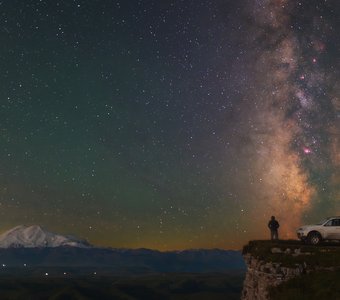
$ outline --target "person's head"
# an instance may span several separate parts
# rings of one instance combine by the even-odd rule
[[[271,220],[275,220],[275,216],[273,216],[272,215]]]

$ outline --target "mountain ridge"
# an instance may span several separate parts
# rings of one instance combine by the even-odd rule
[[[55,247],[59,247],[64,246],[84,248],[92,246],[85,240],[80,239],[70,235],[63,235],[51,232],[38,225],[20,225],[8,230],[0,235],[0,248],[26,248]]]

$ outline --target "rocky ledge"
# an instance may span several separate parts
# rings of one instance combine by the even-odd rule
[[[270,291],[281,284],[304,274],[308,274],[315,271],[330,270],[337,270],[340,266],[340,246],[337,244],[327,244],[319,246],[313,246],[305,245],[297,241],[252,241],[243,248],[243,256],[247,267],[247,271],[242,293],[241,300],[265,300],[270,299]]]

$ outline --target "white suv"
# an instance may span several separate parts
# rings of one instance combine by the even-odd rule
[[[323,240],[340,240],[340,217],[330,217],[315,225],[307,225],[302,227],[297,230],[297,234],[298,238],[302,240],[315,245],[319,244]]]

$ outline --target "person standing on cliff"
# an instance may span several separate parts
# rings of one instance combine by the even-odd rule
[[[279,226],[280,226],[278,222],[275,218],[275,216],[272,216],[270,222],[269,220],[268,226],[271,232],[271,240],[278,240],[278,230]]]

